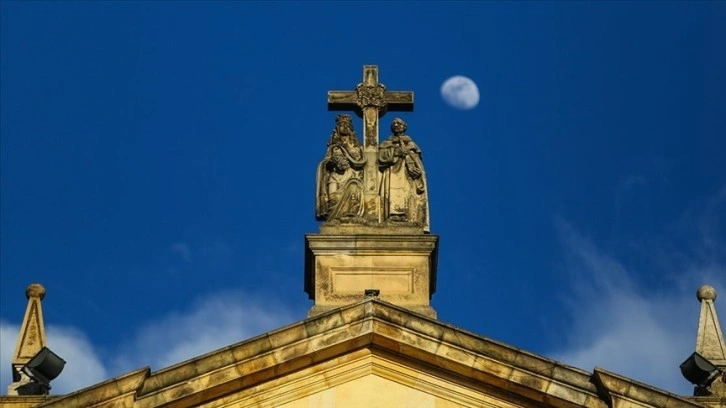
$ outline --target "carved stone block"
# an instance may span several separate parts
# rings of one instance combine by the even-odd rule
[[[367,289],[380,290],[378,298],[434,318],[436,314],[430,303],[430,299],[436,288],[436,258],[438,250],[438,235],[418,234],[406,228],[358,228],[360,232],[369,232],[365,234],[345,234],[335,235],[329,230],[322,234],[310,234],[306,236],[306,275],[305,289],[309,296],[315,303],[308,316],[316,315],[332,309],[362,300]],[[340,231],[352,232],[353,226],[348,226]],[[373,230],[379,234],[370,234]]]

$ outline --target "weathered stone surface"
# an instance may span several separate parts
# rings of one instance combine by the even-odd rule
[[[45,402],[52,401],[60,397],[54,396],[0,396],[0,407],[15,408],[32,408],[40,406]]]
[[[707,397],[696,397],[692,398],[695,402],[705,407],[712,408],[726,408],[726,397],[719,397],[709,396]],[[665,406],[668,408],[670,406]]]
[[[378,79],[378,67],[374,65],[364,65],[363,70],[363,80],[354,91],[328,91],[328,110],[355,111],[363,120],[363,147],[366,160],[365,167],[362,171],[363,203],[363,216],[358,219],[353,218],[347,220],[335,219],[331,221],[362,223],[369,225],[374,225],[382,223],[381,198],[380,192],[381,184],[381,174],[378,167],[379,118],[383,116],[387,111],[413,111],[413,92],[389,91]],[[318,219],[328,219],[326,216]]]
[[[434,235],[358,235],[350,236],[315,234],[306,235],[306,290],[315,303],[308,315],[313,316],[344,305],[354,303],[364,299],[366,289],[378,289],[380,299],[412,309],[419,313],[435,317],[435,312],[430,305],[430,298],[435,290],[436,260],[438,244],[438,237]]]
[[[420,226],[401,224],[400,225],[392,224],[357,225],[353,224],[331,224],[327,223],[320,226],[320,235],[341,236],[372,235],[387,235],[391,236],[398,235],[420,235],[424,234],[423,228]]]
[[[323,159],[318,166],[316,181],[316,218],[320,220],[344,222],[364,223],[365,206],[363,182],[363,173],[368,159],[355,133],[351,115],[341,114],[336,117],[336,126],[328,142],[326,153]]]
[[[568,385],[583,389],[587,389],[594,393],[597,391],[596,387],[591,381],[591,374],[583,370],[577,368],[558,364],[552,372],[552,377],[553,379]]]
[[[554,381],[550,381],[546,391],[548,395],[568,402],[578,406],[584,406],[587,400],[590,395],[586,393],[583,393],[579,390],[575,388],[565,386],[562,384]]]
[[[231,346],[234,359],[238,362],[245,361],[249,358],[265,353],[273,349],[268,335],[264,334],[244,342]]]
[[[413,142],[412,138],[404,133],[407,129],[407,125],[401,118],[395,118],[391,125],[392,135],[379,146],[378,153],[378,162],[381,173],[381,178],[379,191],[381,195],[382,221],[388,224],[400,223],[421,226],[426,233],[430,231],[429,219],[428,188],[426,176],[422,160],[422,154],[420,148]]]
[[[612,406],[625,407],[657,407],[680,408],[690,408],[702,406],[696,402],[667,392],[610,372],[599,368],[595,368],[593,379],[598,390],[598,394],[612,402]]]
[[[702,285],[697,292],[697,297],[701,304],[701,310],[700,314],[696,345],[696,352],[724,371],[726,371],[726,343],[715,308],[714,302],[717,296],[716,289],[709,285]],[[726,394],[719,396],[726,397]]]
[[[276,330],[269,333],[268,336],[271,348],[275,349],[307,339],[310,335],[314,335],[319,333],[309,332],[308,328],[312,326],[308,324],[297,323],[297,324],[290,325],[280,330]]]
[[[512,406],[593,407],[604,408],[609,400],[613,406],[642,407],[695,407],[703,405],[598,369],[595,374],[597,386],[589,382],[589,374],[413,313],[406,308],[370,298],[152,373],[145,369],[135,371],[70,395],[43,401],[42,406],[53,407],[243,407],[316,406],[323,403],[333,406],[355,406],[363,402],[374,407],[405,406],[412,401],[422,405],[450,407],[467,406],[507,407]],[[4,396],[0,401],[3,408],[27,408],[39,406],[39,399],[12,399]],[[720,400],[704,400],[704,405],[717,407]]]
[[[134,400],[133,396],[150,374],[148,368],[142,368],[122,375],[98,384],[92,387],[70,394],[52,399],[43,404],[38,405],[43,407],[64,408],[89,407],[131,407]]]

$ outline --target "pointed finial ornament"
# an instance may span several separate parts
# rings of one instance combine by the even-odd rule
[[[26,295],[28,302],[26,310],[14,352],[12,356],[12,373],[13,383],[8,387],[8,395],[17,395],[16,389],[18,385],[25,384],[28,380],[21,371],[21,368],[27,364],[46,344],[46,340],[41,302],[45,296],[46,292],[45,288],[40,283],[31,283],[26,290]]]
[[[726,368],[726,346],[714,304],[717,294],[715,288],[710,285],[702,285],[697,292],[697,297],[701,304],[701,308],[696,347],[696,351],[704,357],[720,368]]]

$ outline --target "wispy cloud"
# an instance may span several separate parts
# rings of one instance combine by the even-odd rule
[[[656,268],[662,268],[658,285],[642,277],[650,274],[629,268],[618,256],[598,247],[567,222],[559,221],[558,228],[571,284],[567,301],[571,323],[569,330],[564,336],[564,347],[549,354],[554,358],[575,366],[590,370],[598,366],[682,395],[690,395],[693,387],[680,376],[679,365],[694,350],[700,306],[695,295],[697,288],[704,283],[712,284],[721,293],[726,295],[726,243],[723,239],[722,214],[726,214],[726,193],[722,191],[701,207],[688,213],[674,228],[675,233],[694,238],[688,244],[673,251],[673,246],[665,241],[660,248],[652,243],[645,247],[653,254],[642,254],[644,258],[659,257],[653,261]]]
[[[0,394],[5,394],[5,390],[12,379],[11,377],[10,366],[17,338],[20,328],[19,326],[0,320]]]
[[[191,303],[188,309],[172,313],[157,320],[148,322],[130,336],[128,341],[117,345],[109,354],[114,356],[113,361],[102,361],[99,357],[98,348],[91,344],[84,334],[72,328],[51,325],[47,327],[48,346],[67,361],[65,369],[53,383],[52,394],[68,393],[140,367],[149,366],[156,370],[249,338],[294,321],[296,317],[282,305],[261,295],[255,296],[239,291],[231,290],[205,296]],[[19,325],[0,320],[0,367],[7,368],[0,371],[0,393],[4,394],[11,380],[9,368],[19,329]]]
[[[272,300],[239,291],[228,291],[209,295],[191,304],[188,310],[172,313],[158,320],[146,323],[131,339],[130,343],[122,344],[116,358],[112,363],[115,372],[121,372],[149,365],[154,369],[162,368],[230,344],[244,340],[294,321],[293,315],[282,305]]]

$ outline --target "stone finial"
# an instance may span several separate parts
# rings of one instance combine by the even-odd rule
[[[707,300],[714,301],[715,301],[717,295],[716,291],[714,287],[710,285],[703,285],[698,289],[697,293],[697,297],[699,301]]]
[[[696,347],[696,351],[715,365],[721,368],[726,368],[726,346],[714,304],[717,294],[715,288],[709,285],[702,285],[697,292],[697,297],[701,303],[701,308]]]
[[[36,283],[31,283],[26,289],[26,298],[29,299],[32,297],[36,297],[42,300],[44,299],[46,292],[46,290],[42,284]]]
[[[702,285],[697,292],[697,297],[701,304],[698,331],[695,351],[723,372],[726,372],[726,345],[714,304],[717,294],[715,288],[710,285]],[[703,390],[699,390],[699,386],[694,389],[694,395],[709,395],[717,397],[726,397],[726,377],[719,375],[709,387],[707,394],[702,394]]]
[[[46,344],[43,315],[41,305],[41,300],[45,297],[46,291],[44,287],[38,283],[31,283],[26,290],[26,295],[28,303],[12,359],[11,363],[12,367],[12,375],[13,381],[8,388],[8,395],[17,395],[17,388],[30,380],[19,370],[31,360]]]

